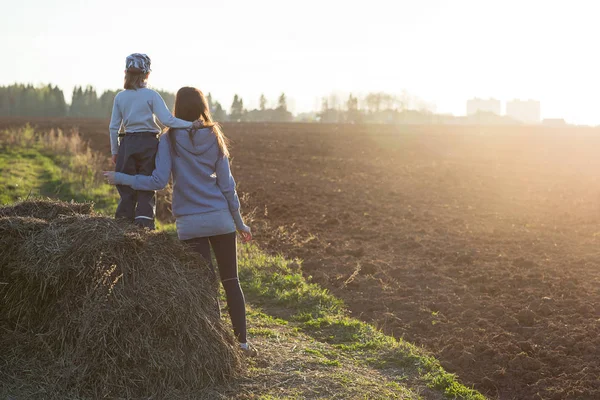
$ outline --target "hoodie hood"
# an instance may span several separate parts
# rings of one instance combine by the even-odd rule
[[[169,139],[175,139],[177,146],[177,150],[182,149],[194,155],[201,155],[214,146],[217,145],[217,139],[211,128],[203,128],[194,132],[191,141],[188,129],[171,129],[168,134],[172,135]]]

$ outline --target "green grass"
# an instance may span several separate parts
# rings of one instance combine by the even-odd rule
[[[437,360],[418,347],[399,339],[387,336],[373,326],[351,317],[343,302],[328,291],[303,276],[301,260],[290,260],[283,257],[268,255],[255,245],[241,245],[239,251],[240,278],[248,303],[247,316],[250,340],[257,344],[261,353],[260,358],[248,360],[247,378],[231,387],[218,389],[214,398],[285,399],[323,398],[356,399],[410,399],[429,398],[428,392],[451,399],[480,400],[484,398],[481,394],[459,383],[457,377],[444,371]],[[86,160],[72,161],[73,154],[51,152],[50,145],[37,142],[33,131],[26,131],[23,140],[29,140],[28,145],[5,145],[0,148],[0,186],[7,188],[0,194],[0,203],[5,204],[30,197],[45,196],[67,200],[94,201],[96,210],[111,216],[117,203],[118,196],[114,187],[100,183],[95,173],[80,168]],[[175,224],[158,224],[159,229],[175,234]],[[10,136],[4,131],[0,137],[0,146]]]
[[[0,204],[7,204],[29,198],[51,197],[69,201],[74,200],[80,202],[94,202],[96,211],[107,214],[113,214],[118,202],[115,188],[107,185],[89,187],[82,191],[80,182],[63,172],[69,165],[64,156],[47,154],[43,149],[35,148],[28,149],[5,149],[0,154],[0,186],[6,188],[0,195]]]
[[[60,132],[40,134],[28,126],[18,131],[0,131],[0,186],[6,188],[0,195],[0,204],[5,204],[29,198],[51,197],[70,201],[87,202],[94,201],[96,211],[108,214],[113,214],[118,202],[115,188],[101,183],[101,168],[107,163],[97,153],[91,152],[87,146],[77,135],[73,136],[64,135]]]
[[[176,237],[176,227],[175,223],[164,223],[160,221],[156,220],[155,222],[157,230],[164,231],[170,234],[175,237]]]
[[[45,195],[49,188],[49,183],[57,180],[60,175],[60,170],[50,158],[43,155],[36,149],[8,149],[0,153],[0,186],[6,189],[0,193],[0,204],[7,204],[27,197]]]

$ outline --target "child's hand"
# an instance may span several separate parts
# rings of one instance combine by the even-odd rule
[[[115,172],[113,171],[103,171],[103,174],[107,183],[113,185],[115,185]]]
[[[192,127],[194,129],[200,129],[205,126],[202,120],[198,119],[199,120],[194,121]]]
[[[117,165],[116,164],[117,160],[117,155],[115,154],[112,155],[112,160],[113,164]]]
[[[247,243],[251,241],[252,239],[251,229],[246,224],[239,232],[242,239],[242,243]]]

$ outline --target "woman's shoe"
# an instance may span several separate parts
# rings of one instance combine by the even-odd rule
[[[240,348],[245,355],[249,357],[254,357],[258,356],[258,352],[254,345],[251,344],[247,342],[248,343],[240,343]]]

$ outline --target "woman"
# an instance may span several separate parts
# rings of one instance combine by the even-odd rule
[[[184,87],[177,91],[174,114],[176,118],[192,122],[200,118],[205,127],[198,130],[176,129],[172,128],[165,134],[161,136],[155,161],[155,168],[151,175],[128,175],[123,173],[104,171],[108,183],[131,186],[135,190],[158,190],[164,188],[172,175],[173,185],[172,212],[176,219],[176,226],[179,239],[191,245],[212,266],[211,245],[216,257],[220,278],[226,293],[227,303],[234,331],[242,349],[251,355],[257,352],[247,343],[246,330],[245,299],[239,283],[237,263],[236,230],[240,232],[244,244],[252,239],[251,230],[243,221],[240,211],[240,203],[235,187],[235,182],[230,170],[227,140],[218,124],[213,122],[206,99],[200,90],[190,87]]]

